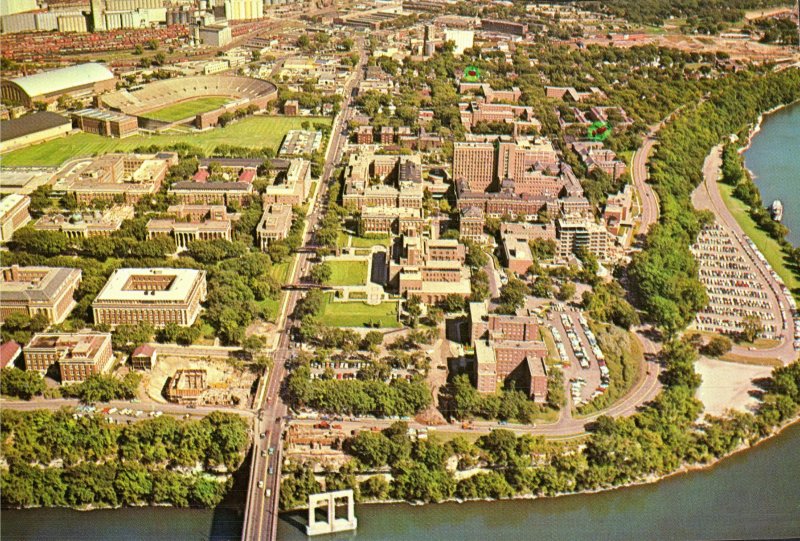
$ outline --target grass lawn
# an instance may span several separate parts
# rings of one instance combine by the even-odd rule
[[[255,148],[270,147],[277,150],[285,135],[289,130],[300,129],[303,121],[331,123],[329,118],[315,117],[285,117],[253,116],[241,120],[222,128],[216,128],[202,133],[194,132],[157,135],[141,135],[118,139],[83,133],[68,136],[4,154],[0,158],[0,165],[7,167],[42,166],[57,166],[70,159],[78,157],[87,157],[114,152],[129,152],[140,146],[147,145],[166,145],[178,143],[186,143],[202,148],[207,154],[211,154],[216,146],[223,144]]]
[[[270,298],[260,301],[256,301],[256,305],[264,311],[264,316],[267,321],[274,322],[276,321],[280,307],[283,294],[282,292],[277,299]]]
[[[200,337],[192,344],[199,345],[213,345],[215,340],[215,331],[213,327],[201,317],[200,319],[201,323],[201,332]]]
[[[362,285],[366,284],[367,279],[368,265],[367,261],[338,261],[334,260],[327,262],[332,271],[331,278],[326,281],[326,285],[335,286],[347,286]]]
[[[398,321],[398,307],[396,302],[385,302],[374,306],[359,302],[348,302],[334,303],[331,294],[327,294],[320,320],[323,324],[336,327],[362,327],[379,321],[380,327],[389,328],[401,327]]]
[[[361,237],[356,236],[352,237],[352,246],[358,248],[370,248],[373,246],[383,245],[384,246],[389,246],[391,242],[391,237],[387,235],[383,235],[379,236],[375,236],[367,238]]]
[[[342,248],[349,247],[349,243],[352,236],[344,232],[340,231],[337,237],[337,247]]]
[[[196,115],[217,109],[229,101],[229,98],[218,96],[206,96],[192,99],[177,103],[171,104],[167,106],[142,115],[147,118],[167,122],[173,122],[196,116]]]
[[[286,284],[289,277],[289,273],[291,266],[293,262],[293,257],[281,263],[274,264],[270,267],[269,274],[274,278],[281,284]]]
[[[800,302],[800,294],[798,290],[800,286],[800,277],[790,269],[787,264],[785,255],[780,245],[765,232],[759,228],[749,215],[746,205],[732,195],[733,187],[723,183],[717,183],[723,200],[728,208],[747,236],[752,239],[760,251],[787,286],[794,294],[795,298]]]

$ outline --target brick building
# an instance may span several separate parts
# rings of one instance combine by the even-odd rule
[[[0,279],[0,321],[4,321],[10,313],[22,313],[32,317],[43,313],[51,323],[60,323],[64,321],[75,305],[73,296],[80,283],[82,274],[80,269],[57,267],[22,267],[14,266],[2,268]]]
[[[387,235],[395,234],[399,235],[420,236],[426,228],[426,222],[421,209],[398,207],[382,207],[363,207],[358,221],[359,234],[363,236],[376,234]]]
[[[489,313],[487,302],[471,302],[469,308],[470,343],[474,345],[478,340],[488,338],[492,340],[533,341],[539,341],[541,337],[538,323],[535,317]]]
[[[280,172],[273,185],[267,187],[263,194],[263,202],[266,204],[276,203],[288,205],[298,206],[302,205],[309,196],[311,185],[311,169],[309,160],[299,159],[290,159],[288,165],[285,170]]]
[[[357,144],[373,144],[374,141],[373,130],[372,126],[359,126],[356,131],[356,140]]]
[[[485,218],[483,210],[475,206],[463,209],[460,214],[459,227],[460,238],[470,240],[474,242],[482,243],[484,239],[484,235],[483,231],[485,223]]]
[[[117,112],[90,108],[72,112],[71,116],[73,127],[88,133],[104,136],[122,138],[137,134],[138,132],[138,121],[136,117]]]
[[[345,174],[345,183],[342,197],[344,206],[359,211],[365,207],[390,207],[417,209],[422,209],[423,190],[421,161],[419,155],[377,155],[370,152],[351,155]]]
[[[34,335],[30,341],[23,349],[26,370],[36,371],[45,374],[53,365],[57,364],[59,369],[61,383],[81,382],[91,375],[105,373],[113,366],[114,360],[110,333],[41,333]]]
[[[223,205],[230,206],[234,204],[241,206],[245,206],[253,191],[252,183],[240,181],[226,182],[203,182],[181,181],[173,184],[167,192],[175,196],[180,203],[191,205]]]
[[[456,181],[465,180],[473,192],[497,191],[507,179],[515,181],[516,193],[535,195],[557,195],[563,186],[563,181],[558,178],[545,175],[543,171],[557,168],[558,156],[551,142],[545,139],[499,137],[494,139],[483,137],[484,141],[454,142],[453,163],[453,176]]]
[[[533,196],[525,194],[516,194],[513,189],[497,192],[487,192],[470,190],[465,180],[456,181],[456,190],[457,208],[461,211],[473,207],[481,209],[487,216],[500,218],[505,215],[533,220],[537,218],[538,214],[543,211],[553,214],[559,210],[558,199],[554,196]]]
[[[545,360],[547,356],[547,345],[542,342],[538,323],[535,318],[527,316],[493,314],[488,312],[488,304],[484,302],[470,303],[469,310],[470,340],[475,349],[475,360],[473,371],[478,391],[485,394],[497,392],[498,384],[513,380],[517,383],[517,388],[526,390],[536,402],[545,402],[547,394],[547,370]]]
[[[468,132],[479,123],[499,123],[514,124],[516,129],[522,129],[526,131],[540,131],[541,123],[534,117],[533,107],[499,103],[475,102],[459,104],[461,122]]]
[[[0,200],[0,242],[8,242],[12,237],[14,232],[29,223],[31,219],[29,212],[30,200],[28,196],[16,194],[11,194]]]
[[[464,246],[454,239],[432,239],[404,236],[393,244],[390,253],[388,268],[388,280],[390,285],[396,288],[400,295],[418,295],[424,303],[432,304],[443,300],[450,295],[455,295],[467,298],[471,292],[469,277],[469,271],[464,264],[466,252]]]
[[[61,192],[75,195],[79,204],[86,205],[99,200],[121,203],[135,204],[143,197],[155,194],[160,188],[169,168],[178,163],[177,153],[165,152],[153,155],[135,154],[110,154],[98,157],[88,162],[69,169],[64,176],[59,177],[53,187],[53,192],[57,193]]]
[[[598,168],[616,180],[626,172],[627,168],[625,162],[618,160],[616,154],[610,149],[604,148],[602,142],[573,142],[572,147],[586,166],[589,173]]]
[[[256,230],[256,234],[262,251],[266,251],[272,241],[285,239],[288,235],[292,224],[293,216],[292,207],[284,204],[271,204],[265,207],[260,221]]]
[[[299,102],[296,100],[287,100],[284,104],[283,111],[284,109],[284,115],[289,116],[297,116],[300,111],[299,106]]]
[[[131,354],[131,364],[134,369],[143,370],[149,370],[155,367],[157,360],[157,350],[152,346],[148,344],[144,344],[137,347]]]
[[[115,270],[92,304],[94,323],[111,325],[132,324],[144,321],[160,328],[171,322],[183,326],[191,326],[198,316],[201,309],[200,303],[204,301],[206,296],[206,271],[192,269],[152,268],[128,268]]]

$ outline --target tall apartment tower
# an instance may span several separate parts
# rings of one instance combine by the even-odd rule
[[[458,142],[454,144],[453,167],[453,176],[456,181],[463,179],[468,180],[469,190],[482,192],[486,191],[494,183],[495,163],[495,148],[493,143],[464,142]]]

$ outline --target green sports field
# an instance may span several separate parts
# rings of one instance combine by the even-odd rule
[[[300,129],[303,121],[331,123],[330,117],[288,117],[254,116],[240,120],[223,128],[217,128],[201,133],[183,131],[172,134],[152,135],[140,135],[122,139],[118,139],[83,133],[72,135],[11,152],[0,156],[0,165],[7,167],[48,166],[57,166],[72,158],[96,156],[113,152],[129,152],[140,146],[147,145],[166,145],[178,143],[187,143],[201,148],[209,155],[216,146],[223,144],[255,148],[270,147],[277,150],[285,135],[289,130]]]
[[[227,97],[213,96],[208,96],[193,99],[169,105],[142,115],[147,118],[165,122],[173,122],[196,116],[196,115],[217,109],[231,100]]]

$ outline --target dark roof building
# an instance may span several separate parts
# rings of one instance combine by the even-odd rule
[[[72,129],[71,121],[63,116],[50,112],[36,112],[16,119],[0,122],[0,151],[7,151],[64,135]]]

